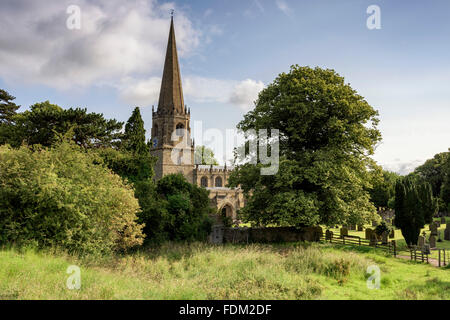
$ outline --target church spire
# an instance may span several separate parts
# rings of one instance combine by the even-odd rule
[[[185,110],[180,71],[178,60],[174,27],[173,20],[173,16],[172,14],[169,36],[166,55],[159,100],[157,113],[174,113],[183,114]]]

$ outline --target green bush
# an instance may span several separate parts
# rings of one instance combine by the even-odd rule
[[[390,233],[392,229],[392,226],[388,224],[384,221],[383,221],[378,225],[377,225],[375,229],[375,233],[379,236],[383,235],[383,233]]]
[[[156,242],[161,242],[169,240],[176,241],[186,241],[205,240],[211,230],[211,222],[209,215],[212,211],[209,205],[208,191],[187,182],[185,178],[180,174],[168,175],[159,180],[155,190],[151,190],[151,186],[147,185],[138,186],[137,191],[141,193],[147,190],[149,199],[147,204],[140,215],[140,221],[146,224],[144,231],[149,241]]]
[[[0,243],[22,243],[37,242],[41,247],[52,246],[60,246],[70,251],[87,252],[104,252],[132,247],[143,243],[142,225],[137,224],[138,201],[135,199],[133,189],[120,178],[102,165],[95,164],[95,157],[73,144],[63,142],[49,149],[36,146],[32,147],[23,146],[18,149],[13,149],[8,146],[0,146]]]

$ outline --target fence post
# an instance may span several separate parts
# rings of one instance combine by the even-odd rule
[[[439,257],[438,262],[438,266],[441,267],[441,249],[438,249],[438,255]]]
[[[392,240],[393,248],[394,252],[394,256],[395,258],[397,254],[396,245],[396,240]]]

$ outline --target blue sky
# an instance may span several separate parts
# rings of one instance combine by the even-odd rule
[[[375,159],[386,168],[405,173],[436,153],[446,151],[450,146],[450,1],[391,1],[337,0],[303,1],[296,0],[160,1],[79,0],[63,1],[3,0],[0,4],[0,85],[18,98],[17,102],[25,108],[36,102],[47,100],[65,107],[87,107],[89,111],[104,113],[106,117],[126,121],[135,105],[141,106],[147,130],[151,128],[151,104],[156,105],[170,20],[169,9],[175,8],[175,25],[186,104],[191,108],[192,118],[203,122],[203,127],[223,130],[234,127],[251,105],[258,91],[293,64],[332,68],[344,77],[380,114],[383,143],[377,148]],[[67,7],[73,3],[81,9],[81,30],[70,30],[66,27]],[[381,30],[369,30],[366,25],[369,5],[379,5],[381,12]]]

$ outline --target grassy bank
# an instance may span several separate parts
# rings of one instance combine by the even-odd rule
[[[168,244],[162,247],[120,256],[80,258],[62,253],[28,250],[4,249],[0,251],[0,298],[7,299],[450,299],[450,271],[383,256],[377,253],[348,251],[349,249],[331,247],[327,245],[260,245],[215,247],[203,244],[183,245]],[[368,289],[366,283],[367,276],[366,272],[367,266],[376,264],[381,268],[381,287],[378,291]],[[81,290],[69,290],[66,286],[67,275],[66,270],[70,264],[81,267]]]

